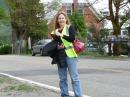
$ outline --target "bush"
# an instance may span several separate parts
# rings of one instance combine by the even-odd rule
[[[120,45],[121,49],[120,47],[120,53],[123,54],[128,55],[128,54],[130,51],[130,46],[127,44],[122,44]]]
[[[4,45],[0,45],[0,54],[11,54],[12,47],[10,46],[12,45],[6,44],[2,44]]]
[[[23,47],[25,48],[22,48],[22,54],[31,54],[31,49],[26,48],[28,47]]]

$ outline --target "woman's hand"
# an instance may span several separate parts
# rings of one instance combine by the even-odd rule
[[[62,45],[61,43],[59,46],[58,44],[58,49],[63,49],[64,47],[63,43]]]
[[[62,33],[61,33],[57,31],[54,33],[58,36],[63,37]]]

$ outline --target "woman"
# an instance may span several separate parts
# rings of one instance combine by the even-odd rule
[[[60,12],[60,14],[59,12],[56,18],[55,31],[52,32],[51,35],[55,41],[57,41],[58,44],[57,49],[58,54],[62,56],[62,60],[61,58],[58,58],[58,61],[64,60],[63,59],[64,56],[65,63],[64,61],[61,62],[57,62],[58,66],[58,72],[60,81],[59,86],[60,84],[61,93],[61,97],[69,97],[68,90],[67,71],[67,69],[69,73],[71,78],[73,90],[75,95],[75,97],[83,97],[81,92],[81,88],[78,72],[77,68],[77,64],[78,60],[77,61],[77,56],[76,52],[75,52],[72,44],[75,39],[75,30],[73,26],[71,25],[69,25],[68,17],[67,16],[64,12]],[[64,62],[64,66],[62,63]]]

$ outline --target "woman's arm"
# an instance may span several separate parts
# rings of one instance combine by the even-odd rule
[[[59,41],[60,39],[60,37],[54,34],[51,34],[52,38],[56,41]]]

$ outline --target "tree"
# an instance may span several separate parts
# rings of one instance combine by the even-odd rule
[[[10,24],[10,20],[8,12],[6,9],[7,8],[1,7],[0,10],[0,41],[1,41],[5,43],[11,43],[10,40],[11,36],[10,38],[10,31],[11,33],[10,29],[11,31]],[[3,4],[3,3],[2,2],[2,4]]]
[[[13,28],[12,37],[13,49],[13,53],[18,54],[20,54],[22,50],[22,46],[24,38],[27,42],[28,37],[30,36],[27,36],[32,34],[29,34],[35,32],[35,29],[40,27],[43,22],[42,22],[43,20],[41,19],[44,14],[44,9],[43,4],[39,3],[39,0],[13,0],[9,1],[11,0],[6,0],[7,3],[9,7],[9,9],[11,20],[12,30]],[[41,30],[39,30],[38,32],[37,30],[36,37],[38,33],[41,33]]]
[[[1,21],[4,17],[5,19],[5,13],[4,9],[0,8],[0,19]]]
[[[124,23],[130,19],[130,9],[128,5],[128,1],[124,0],[108,0],[109,11],[109,15],[103,18],[102,20],[105,19],[110,20],[112,24],[113,28],[113,33],[111,33],[117,37],[121,34],[121,29]],[[116,54],[116,56],[120,54],[119,50],[120,48],[120,44],[115,43],[113,47],[113,52],[115,56]],[[122,11],[123,14],[121,14],[121,10],[123,10],[123,13]]]
[[[78,12],[73,12],[73,13],[70,17],[70,19],[72,23],[75,27],[76,28],[78,37],[83,39],[85,42],[85,40],[87,36],[87,28],[85,24],[83,16],[82,17],[79,13],[78,15]]]
[[[130,0],[108,0],[108,4],[109,14],[101,19],[101,21],[105,19],[109,20],[110,21],[111,21],[113,28],[113,32],[112,34],[116,36],[117,38],[119,34],[120,36],[122,26],[123,26],[125,22],[129,21],[130,23],[130,8],[129,6]],[[120,44],[115,43],[113,47],[113,52],[115,56],[116,54],[116,56],[120,54],[119,50],[120,48]],[[100,0],[94,0],[94,2],[88,5],[91,6],[95,3],[99,1]]]
[[[96,28],[95,25],[90,25],[92,26],[88,27],[88,32],[89,30],[88,37],[88,41],[93,41],[98,42],[96,40],[98,37],[98,32],[96,32]]]
[[[24,40],[26,40],[26,45],[27,43],[28,36],[29,37],[31,37],[31,39],[33,42],[40,39],[44,37],[47,37],[47,28],[48,30],[47,24],[47,20],[45,18],[45,14],[49,11],[47,10],[46,10],[43,4],[43,3],[40,2],[40,0],[6,0],[6,2],[8,5],[11,19],[11,23],[13,31],[12,36],[13,49],[13,53],[20,54],[22,50],[23,39]]]
[[[9,16],[7,12],[4,8],[0,8],[0,21],[1,23],[9,20]]]

